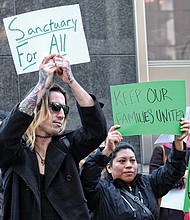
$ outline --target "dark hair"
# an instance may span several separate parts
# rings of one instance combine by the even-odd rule
[[[113,150],[109,163],[111,167],[112,165],[113,159],[114,159],[119,151],[123,149],[129,149],[133,151],[134,153],[135,154],[136,154],[133,146],[126,142],[119,142],[121,143],[117,145],[117,147]]]
[[[58,84],[56,83],[52,83],[45,93],[38,105],[37,108],[39,112],[40,109],[43,101],[44,103],[47,98],[49,103],[49,93],[52,91],[58,92],[62,93],[65,98],[65,104],[67,105],[68,103],[67,94],[65,90]],[[68,115],[64,116],[67,117],[67,116]]]
[[[68,99],[67,101],[67,96],[66,91],[58,84],[54,83],[50,85],[52,86],[49,87],[49,91],[54,91],[62,93],[65,98],[65,103],[67,106],[68,102],[67,104]]]
[[[0,110],[0,121],[3,121],[7,116],[8,114],[9,113],[3,110]]]

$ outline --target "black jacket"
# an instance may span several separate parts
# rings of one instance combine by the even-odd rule
[[[158,218],[158,213],[157,198],[161,197],[167,193],[173,186],[177,180],[178,180],[182,177],[184,173],[186,168],[185,161],[185,155],[186,151],[177,151],[174,147],[171,153],[165,166],[161,167],[153,172],[152,175],[142,175],[138,173],[130,189],[125,183],[118,179],[114,180],[107,178],[100,179],[101,172],[109,160],[109,158],[101,154],[99,149],[95,155],[90,155],[87,160],[84,164],[81,170],[81,178],[84,189],[85,195],[87,199],[89,208],[92,213],[92,220],[146,220],[150,219],[145,211],[138,205],[128,197],[122,198],[120,189],[131,191],[133,195],[138,196],[141,201],[147,206],[157,220]]]
[[[81,128],[74,131],[58,137],[53,137],[52,141],[48,147],[46,154],[45,179],[45,192],[49,200],[63,220],[88,220],[89,216],[85,198],[84,197],[77,166],[78,162],[99,146],[101,142],[105,139],[107,134],[106,121],[99,103],[95,99],[95,105],[91,107],[82,107],[78,106],[82,124]],[[33,119],[33,117],[19,111],[17,107],[11,112],[9,117],[5,120],[0,128],[0,166],[2,169],[5,189],[4,194],[4,220],[41,220],[41,205],[40,182],[40,177],[37,159],[35,152],[30,150],[22,140],[22,136]],[[70,143],[69,150],[68,148],[63,140],[69,141]]]

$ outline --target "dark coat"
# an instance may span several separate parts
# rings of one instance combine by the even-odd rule
[[[91,107],[78,107],[83,127],[70,133],[63,134],[65,136],[53,137],[52,141],[48,147],[46,154],[45,179],[45,192],[47,197],[61,217],[61,219],[68,220],[89,220],[89,215],[80,180],[77,166],[78,162],[99,146],[102,141],[105,140],[107,132],[106,121],[99,103],[95,100],[95,105]],[[5,189],[4,194],[4,220],[41,220],[41,204],[40,181],[40,177],[37,159],[35,152],[30,150],[22,140],[22,136],[33,119],[33,117],[19,111],[16,107],[2,125],[0,129],[0,166],[2,169]],[[69,141],[70,143],[69,150],[68,148],[63,140]]]
[[[159,167],[164,165],[164,164],[163,158],[166,157],[166,160],[171,150],[171,148],[166,147],[163,143],[164,151],[163,152],[163,148],[161,146],[157,146],[155,147],[151,156],[149,168],[149,172],[150,174],[154,171],[153,170],[160,168]],[[184,218],[184,214],[182,210],[178,210],[167,208],[160,207],[160,215],[159,220],[164,220],[166,219],[171,220],[175,219],[176,220],[183,220]],[[180,180],[175,183],[174,188],[178,187],[176,188],[184,187],[184,182],[182,177]],[[186,157],[186,167],[188,167],[188,162],[190,154],[190,148],[187,148]],[[165,150],[165,155],[164,157],[164,152]]]
[[[174,147],[170,155],[166,164],[162,167],[152,173],[152,175],[144,175],[138,174],[132,184],[130,189],[125,183],[120,180],[111,180],[107,178],[100,179],[101,172],[109,160],[109,158],[104,155],[99,151],[94,155],[88,157],[87,161],[84,164],[81,171],[81,179],[85,194],[88,202],[88,206],[92,213],[92,220],[97,220],[146,220],[150,219],[147,214],[143,211],[141,207],[134,202],[131,198],[125,196],[125,199],[122,199],[120,189],[124,189],[132,192],[133,195],[138,196],[141,201],[149,208],[156,219],[158,219],[158,211],[157,198],[158,198],[164,195],[172,188],[176,181],[182,177],[184,173],[186,168],[185,161],[185,155],[186,151],[177,151]]]
[[[154,170],[164,165],[163,158],[164,157],[163,154],[163,150],[161,146],[156,146],[153,151],[153,152],[151,156],[149,167],[149,173],[151,174],[153,170]],[[188,163],[190,155],[190,148],[187,148],[186,157],[186,167],[188,167]],[[169,154],[171,149],[163,145],[165,152],[167,158]]]

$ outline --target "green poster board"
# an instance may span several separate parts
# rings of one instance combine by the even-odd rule
[[[189,174],[190,170],[190,159],[189,161],[188,170],[188,174],[186,182],[185,195],[184,206],[184,210],[182,211],[186,212],[190,212],[190,172]]]
[[[119,130],[123,136],[137,135],[148,134],[172,134],[181,135],[180,128],[180,118],[185,117],[186,107],[186,90],[185,81],[179,80],[181,81],[158,81],[148,82],[129,84],[110,86],[110,87],[113,115],[114,121],[114,125],[118,124],[122,127]]]

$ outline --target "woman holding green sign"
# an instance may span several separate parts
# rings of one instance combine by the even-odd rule
[[[116,129],[120,127],[116,125],[111,128],[105,143],[105,147],[99,148],[95,154],[88,157],[82,167],[81,172],[81,178],[85,194],[88,202],[88,206],[91,213],[92,220],[150,220],[159,220],[158,205],[157,200],[167,193],[184,174],[186,169],[185,157],[186,153],[186,147],[183,139],[189,134],[190,122],[185,119],[181,119],[181,131],[184,133],[180,136],[175,136],[175,140],[171,152],[165,165],[156,170],[150,175],[143,175],[138,173],[138,166],[133,146],[126,142],[122,142],[122,136]],[[101,173],[105,167],[107,170],[107,175],[103,178],[101,178]]]

